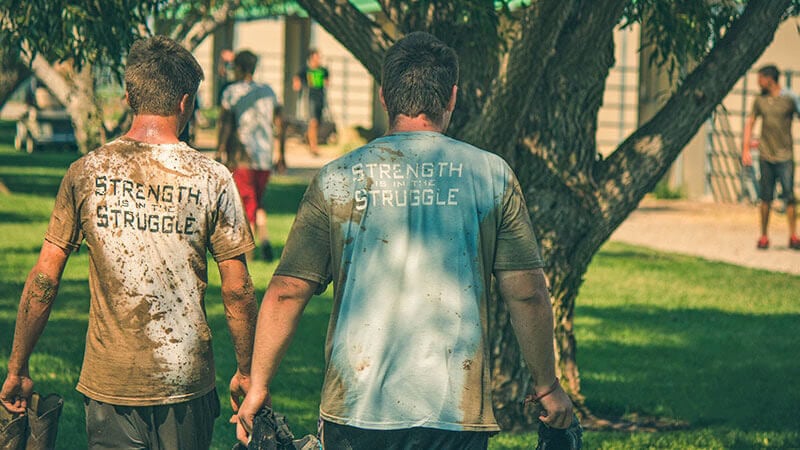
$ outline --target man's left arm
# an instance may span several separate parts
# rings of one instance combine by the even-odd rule
[[[48,321],[53,302],[56,296],[63,271],[69,256],[70,252],[48,241],[44,241],[38,260],[28,276],[21,295],[11,353],[8,364],[8,374],[0,392],[0,404],[12,413],[24,413],[33,388],[33,382],[30,377],[28,365],[30,356]]]
[[[259,314],[253,362],[252,387],[244,401],[238,415],[237,438],[242,442],[246,442],[247,436],[251,431],[253,418],[261,407],[270,403],[269,394],[269,386],[297,328],[303,310],[319,286],[316,282],[290,276],[273,275],[263,300]]]
[[[254,286],[248,271],[245,257],[243,254],[233,258],[224,260],[218,263],[221,278],[222,296],[228,326],[232,339],[237,362],[237,370],[230,382],[231,405],[235,414],[238,410],[242,397],[249,391],[250,381],[250,370],[258,308],[255,298]]]

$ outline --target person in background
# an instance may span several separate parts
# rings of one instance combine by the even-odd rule
[[[781,196],[785,203],[789,234],[788,248],[800,250],[800,240],[796,232],[796,201],[794,193],[794,173],[793,140],[791,130],[793,118],[800,114],[796,100],[792,95],[782,89],[779,83],[779,71],[775,65],[766,65],[758,70],[758,83],[762,93],[755,98],[745,125],[743,142],[742,159],[743,166],[752,166],[753,161],[750,149],[754,125],[757,118],[761,118],[761,133],[758,141],[760,176],[759,188],[760,236],[757,242],[757,249],[767,249],[770,244],[768,232],[771,205],[777,183],[781,188]]]
[[[326,106],[326,91],[329,81],[329,72],[327,68],[322,66],[320,52],[315,49],[310,49],[306,65],[297,73],[293,79],[293,89],[297,92],[303,91],[308,104],[308,121],[307,136],[309,147],[309,151],[315,156],[319,156],[318,141],[319,128],[323,115],[323,111]]]
[[[275,93],[269,85],[255,82],[253,78],[258,60],[257,56],[248,50],[237,52],[233,62],[236,81],[226,87],[222,95],[219,133],[218,140],[218,155],[231,169],[249,221],[254,235],[260,242],[261,257],[268,262],[274,258],[268,235],[266,211],[261,207],[265,192],[273,167],[273,152],[276,126],[281,130],[277,166],[278,171],[285,168],[285,141],[281,117],[281,110]]]

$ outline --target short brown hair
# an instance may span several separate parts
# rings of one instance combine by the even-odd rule
[[[184,95],[196,96],[200,81],[204,78],[202,68],[192,54],[170,38],[162,36],[135,41],[128,54],[125,72],[125,81],[129,104],[134,114],[149,114],[161,116],[171,116],[176,114],[178,105]]]
[[[382,91],[391,124],[399,114],[413,117],[424,114],[434,123],[440,124],[451,98],[453,86],[458,82],[459,70],[458,59],[454,50],[432,35],[424,32],[412,32],[398,41],[386,52],[382,69]]]
[[[252,52],[248,50],[244,50],[237,53],[235,57],[233,62],[235,67],[238,67],[242,73],[252,75],[254,74],[258,60],[258,57]]]

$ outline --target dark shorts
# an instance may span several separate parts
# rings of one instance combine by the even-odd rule
[[[84,397],[88,446],[90,450],[112,449],[183,450],[202,450],[210,447],[215,419],[220,415],[220,405],[216,390],[196,399],[185,402],[167,405],[135,407],[117,406],[103,403]]]
[[[409,450],[426,449],[449,450],[484,450],[488,448],[488,441],[493,432],[451,431],[420,427],[395,430],[370,430],[343,425],[323,420],[321,430],[321,438],[324,448],[340,450]]]
[[[314,119],[321,121],[325,104],[324,100],[324,96],[318,96],[311,94],[308,99],[309,109],[309,120]]]
[[[788,161],[776,163],[760,160],[760,185],[759,196],[762,201],[768,203],[773,201],[776,183],[781,185],[781,198],[788,204],[795,204],[794,189],[794,161]]]
[[[232,175],[242,200],[246,215],[250,223],[255,223],[256,211],[260,207],[266,187],[270,177],[271,171],[267,170],[259,170],[243,168],[237,168],[233,170]]]

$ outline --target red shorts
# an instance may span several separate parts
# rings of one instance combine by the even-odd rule
[[[247,218],[251,223],[255,223],[256,210],[260,207],[265,189],[270,177],[271,171],[267,170],[259,170],[243,168],[235,168],[232,173],[234,181],[240,194]]]

